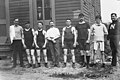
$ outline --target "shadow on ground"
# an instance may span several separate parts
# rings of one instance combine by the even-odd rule
[[[51,75],[48,76],[50,77],[61,78],[66,79],[73,78],[74,79],[83,78],[87,78],[94,79],[101,78],[105,77],[106,78],[110,76],[111,73],[112,75],[113,71],[113,70],[110,65],[106,65],[105,68],[101,68],[99,64],[95,67],[93,67],[86,70],[82,72],[76,73],[78,74],[64,73],[54,73]]]

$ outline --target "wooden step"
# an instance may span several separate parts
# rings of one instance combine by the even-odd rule
[[[11,44],[7,43],[0,43],[0,57],[5,56],[11,56],[12,54]]]

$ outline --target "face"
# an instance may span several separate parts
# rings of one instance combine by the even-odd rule
[[[54,22],[50,22],[50,26],[54,26],[55,25]]]
[[[84,21],[84,16],[80,16],[79,19],[80,22]]]
[[[97,24],[100,24],[101,20],[99,19],[97,19],[95,20]]]
[[[30,28],[30,24],[28,22],[25,26],[26,29],[29,29]]]
[[[38,29],[42,29],[43,27],[42,23],[38,23]]]
[[[67,26],[71,25],[71,20],[66,20],[66,25],[69,25]]]
[[[117,20],[117,16],[113,15],[111,15],[111,19],[112,21],[116,21]]]
[[[17,26],[19,22],[20,21],[14,21],[14,25],[16,25]]]

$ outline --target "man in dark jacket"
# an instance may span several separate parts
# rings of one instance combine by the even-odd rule
[[[112,60],[111,64],[112,66],[116,66],[117,65],[117,61],[119,61],[120,50],[119,46],[120,48],[120,23],[117,19],[117,14],[116,13],[112,13],[111,16],[112,23],[109,25],[108,34],[108,38],[110,41],[110,45],[112,52]]]

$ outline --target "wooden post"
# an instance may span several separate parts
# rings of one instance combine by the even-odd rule
[[[43,20],[43,24],[45,27],[45,7],[44,2],[45,4],[44,0],[42,0],[42,8]],[[46,27],[43,28],[46,30]]]

